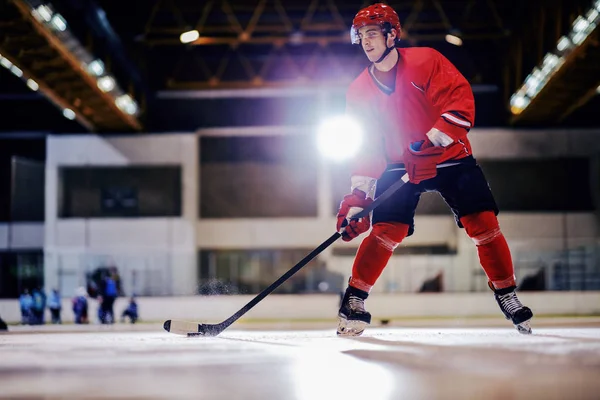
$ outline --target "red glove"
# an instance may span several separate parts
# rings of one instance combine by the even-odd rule
[[[408,150],[404,155],[404,163],[411,183],[417,184],[425,180],[431,179],[437,175],[437,171],[436,167],[445,150],[443,147],[434,146],[429,140],[424,140],[426,141],[414,142],[409,145]]]
[[[358,220],[352,219],[345,225],[348,215],[355,215],[373,202],[373,199],[367,198],[365,193],[358,189],[354,189],[352,193],[345,196],[340,206],[337,216],[337,223],[336,228],[338,232],[345,226],[345,228],[342,234],[342,240],[346,241],[350,241],[361,234],[369,230],[370,226],[370,216],[368,215]]]

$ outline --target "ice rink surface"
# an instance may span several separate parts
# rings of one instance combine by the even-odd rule
[[[280,330],[230,329],[213,338],[189,338],[166,333],[158,325],[114,326],[65,326],[49,328],[12,327],[11,331],[0,335],[0,398],[43,399],[88,399],[125,398],[148,399],[294,399],[298,400],[339,399],[357,400],[396,399],[600,399],[600,325],[584,326],[545,326],[536,328],[534,323],[534,335],[521,335],[510,327],[372,327],[360,338],[337,338],[334,329]]]

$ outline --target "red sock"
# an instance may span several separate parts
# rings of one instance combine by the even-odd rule
[[[374,225],[371,232],[362,242],[357,252],[352,269],[352,276],[350,280],[349,285],[368,293],[379,277],[387,264],[394,250],[408,234],[409,226],[405,224],[394,222],[389,223],[378,223]]]
[[[500,289],[512,286],[516,286],[514,271],[510,250],[504,236],[500,230],[497,219],[494,213],[489,211],[464,216],[461,221],[467,233],[473,240],[476,244],[480,262],[489,280],[496,289]]]

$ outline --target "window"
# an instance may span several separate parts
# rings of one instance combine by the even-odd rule
[[[59,217],[64,218],[142,217],[168,217],[181,215],[181,168],[177,166],[153,166],[151,167],[68,167],[60,169],[60,182],[63,188],[59,192]]]
[[[248,137],[201,137],[200,212],[201,218],[290,217],[308,217],[317,215],[317,162],[315,156],[315,147],[308,135],[285,135],[280,136]]]
[[[45,211],[45,166],[44,162],[20,157],[13,157],[11,165],[12,173],[11,194],[10,209],[12,222],[13,221],[44,222]]]
[[[0,298],[18,298],[26,288],[31,293],[33,288],[43,287],[44,283],[44,254],[40,251],[31,251],[29,252],[0,252]]]
[[[589,158],[564,158],[562,159],[527,160],[495,161],[484,161],[480,163],[501,211],[593,211],[594,207],[591,193],[590,168]]]
[[[201,250],[199,256],[199,294],[207,295],[224,294],[256,294],[265,289],[278,279],[314,249],[279,249],[275,250]],[[324,264],[317,259],[311,261],[277,289],[274,293],[308,293],[312,292],[327,293],[338,293],[343,290],[344,283],[342,275],[326,270]]]

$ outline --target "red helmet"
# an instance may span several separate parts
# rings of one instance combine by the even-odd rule
[[[360,39],[358,32],[360,28],[369,25],[379,25],[386,36],[392,29],[396,29],[397,33],[396,42],[399,41],[401,34],[401,27],[399,17],[392,7],[382,3],[376,3],[360,10],[356,15],[353,20],[351,31],[351,38],[352,44],[360,44]]]

